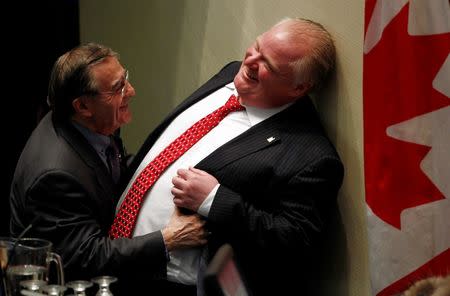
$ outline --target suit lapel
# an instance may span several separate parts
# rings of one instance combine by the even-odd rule
[[[60,136],[61,135],[74,150],[85,163],[94,171],[99,184],[100,184],[107,196],[114,197],[114,185],[112,181],[111,177],[106,167],[99,157],[94,149],[82,135],[69,123],[55,123],[55,128]]]

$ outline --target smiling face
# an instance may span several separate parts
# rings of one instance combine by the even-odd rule
[[[255,42],[246,51],[243,62],[239,71],[234,80],[235,85],[241,101],[244,105],[262,108],[271,108],[280,106],[293,101],[306,93],[309,86],[295,83],[294,73],[290,64],[294,62],[306,54],[307,44],[301,44],[289,31],[290,27],[288,22],[277,25],[257,38]]]
[[[115,57],[107,57],[101,62],[92,66],[90,71],[92,79],[94,80],[97,88],[97,94],[93,95],[83,96],[75,100],[73,104],[76,111],[74,119],[95,132],[106,135],[110,135],[121,126],[131,121],[132,115],[128,105],[131,99],[135,94],[134,88],[128,81],[126,75],[126,71]]]

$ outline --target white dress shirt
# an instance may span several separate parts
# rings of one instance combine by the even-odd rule
[[[181,168],[186,169],[194,166],[218,148],[256,124],[285,109],[288,105],[272,109],[260,109],[249,107],[242,111],[231,112],[214,128],[166,169],[144,196],[144,201],[138,216],[133,236],[138,236],[163,229],[168,222],[174,209],[173,198],[171,191],[173,186],[172,179],[176,175],[176,171]],[[234,84],[230,83],[201,100],[177,116],[161,135],[147,154],[141,163],[121,197],[117,208],[119,208],[126,194],[137,176],[146,166],[151,161],[173,141],[187,129],[202,118],[223,105],[233,93],[237,95]],[[167,280],[190,285],[196,285],[202,247],[170,251],[170,260],[167,266]],[[211,206],[218,185],[200,207],[199,213],[206,216]]]

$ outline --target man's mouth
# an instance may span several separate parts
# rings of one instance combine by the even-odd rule
[[[245,72],[245,76],[250,80],[257,82],[258,81],[256,73],[254,73],[252,72],[247,69],[243,72]]]

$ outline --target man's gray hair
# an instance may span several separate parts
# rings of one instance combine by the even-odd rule
[[[295,83],[310,83],[312,86],[312,91],[320,89],[323,85],[335,67],[336,51],[333,40],[329,32],[320,24],[311,20],[302,18],[285,18],[275,25],[289,22],[292,30],[289,32],[296,38],[306,42],[310,42],[310,51],[296,61],[291,63],[295,78]]]

